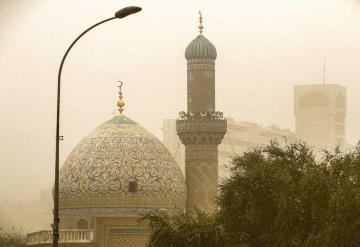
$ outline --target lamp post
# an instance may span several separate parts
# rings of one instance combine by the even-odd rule
[[[60,126],[60,99],[61,79],[62,69],[66,58],[68,54],[77,41],[84,35],[89,31],[99,25],[112,20],[116,19],[120,19],[132,14],[139,12],[142,8],[134,6],[130,6],[122,9],[116,12],[114,17],[109,18],[99,22],[90,27],[80,34],[71,44],[66,51],[62,58],[58,73],[57,96],[57,108],[56,131],[56,141],[55,164],[55,174],[54,197],[54,211],[53,234],[53,247],[57,247],[59,238],[59,141],[63,139],[59,132]]]

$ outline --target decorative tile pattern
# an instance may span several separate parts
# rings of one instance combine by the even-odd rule
[[[60,208],[93,207],[122,207],[122,203],[129,205],[140,206],[144,204],[155,206],[162,206],[163,201],[169,206],[181,206],[185,199],[185,188],[184,179],[180,169],[167,149],[157,138],[133,121],[125,116],[116,116],[98,127],[78,144],[66,160],[60,172]],[[129,181],[137,181],[139,190],[135,193],[128,193]]]
[[[96,229],[97,237],[96,241],[97,243],[97,247],[116,247],[120,246],[129,247],[146,247],[149,238],[149,234],[148,221],[144,220],[141,220],[141,216],[125,216],[123,217],[98,217],[96,221],[97,222]],[[115,233],[114,231],[119,229],[126,230],[138,230],[137,233]]]

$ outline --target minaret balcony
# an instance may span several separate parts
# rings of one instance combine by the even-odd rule
[[[223,138],[226,133],[227,127],[227,121],[223,117],[222,112],[191,113],[180,112],[179,117],[176,121],[176,129],[179,136],[183,143],[183,144],[198,143],[207,143],[220,144]]]

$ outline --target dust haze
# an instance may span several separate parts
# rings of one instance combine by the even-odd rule
[[[360,1],[298,0],[254,1],[250,0],[182,1],[120,1],[110,0],[105,3],[93,0],[65,1],[22,1],[0,0],[1,31],[0,76],[0,219],[1,227],[22,226],[29,230],[37,230],[30,226],[44,224],[25,219],[15,213],[25,207],[29,210],[39,207],[41,199],[49,205],[49,199],[41,195],[52,187],[55,143],[56,77],[61,58],[67,47],[78,34],[93,23],[113,15],[116,10],[127,5],[138,5],[143,7],[143,12],[136,16],[110,23],[90,33],[79,42],[68,57],[63,72],[61,134],[65,136],[61,144],[61,163],[81,139],[97,126],[111,117],[116,109],[118,79],[125,81],[123,89],[126,104],[125,113],[161,139],[163,119],[176,118],[179,111],[186,108],[186,61],[184,57],[185,46],[197,35],[198,17],[197,13],[200,8],[204,16],[204,33],[216,46],[218,57],[216,61],[216,106],[227,116],[240,121],[248,121],[268,126],[275,125],[294,132],[294,86],[300,84],[323,83],[323,60],[326,56],[326,83],[334,83],[347,88],[346,142],[354,145],[360,138],[359,62],[360,54]]]

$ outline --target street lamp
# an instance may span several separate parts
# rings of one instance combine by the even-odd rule
[[[140,7],[133,6],[129,6],[122,9],[116,12],[114,17],[109,18],[99,22],[96,24],[90,27],[80,34],[71,44],[66,51],[62,58],[58,73],[57,96],[57,109],[56,132],[56,143],[55,166],[55,175],[54,198],[54,211],[53,234],[53,247],[57,247],[59,238],[59,141],[64,138],[59,134],[60,124],[60,99],[61,79],[62,69],[66,58],[68,54],[77,41],[84,35],[89,31],[99,25],[112,20],[116,19],[120,19],[132,14],[136,13],[142,10]]]

